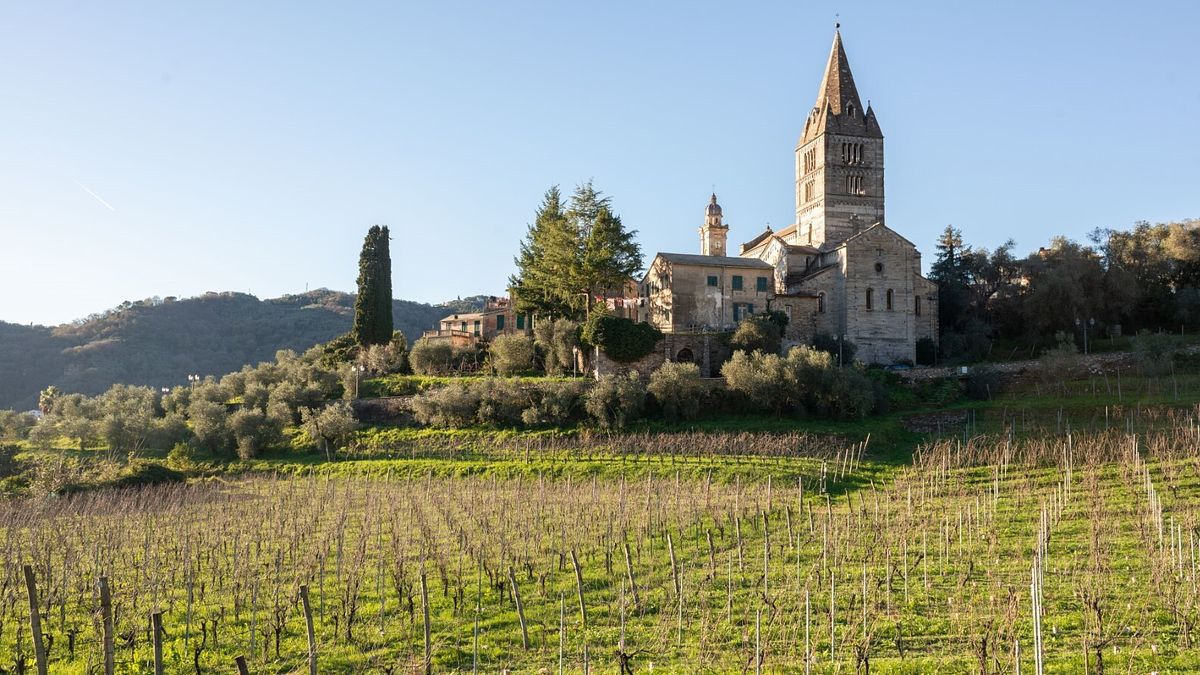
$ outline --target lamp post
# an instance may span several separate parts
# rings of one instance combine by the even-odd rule
[[[365,365],[353,364],[350,369],[354,372],[354,394],[353,398],[357,400],[359,397],[359,392],[361,375],[366,371]]]
[[[1075,325],[1082,328],[1083,333],[1084,353],[1085,357],[1089,353],[1088,338],[1088,331],[1090,327],[1094,327],[1095,323],[1094,318],[1090,318],[1085,321],[1077,318],[1075,321]]]
[[[190,384],[190,388],[194,390],[195,386],[201,381],[201,377],[197,374],[188,374],[187,378]]]

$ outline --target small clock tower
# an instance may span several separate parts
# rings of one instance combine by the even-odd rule
[[[713,256],[727,256],[727,246],[726,248],[729,227],[722,223],[722,210],[714,193],[711,197],[710,202],[707,206],[704,224],[699,229],[701,241],[701,254]]]

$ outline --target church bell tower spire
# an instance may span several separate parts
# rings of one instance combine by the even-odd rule
[[[797,243],[817,246],[842,240],[861,229],[884,220],[883,135],[874,112],[869,105],[864,109],[850,67],[839,28],[836,32],[814,106],[808,114],[796,151],[796,203]]]
[[[722,209],[714,192],[711,197],[710,203],[706,206],[704,224],[700,227],[701,249],[701,255],[720,256],[725,256],[727,249],[728,226],[724,225]]]

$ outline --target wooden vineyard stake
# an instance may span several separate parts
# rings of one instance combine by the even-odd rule
[[[40,621],[39,605],[36,584],[36,580],[32,566],[26,564],[23,569],[28,596],[30,611],[29,620],[35,654],[36,665],[39,675],[47,675],[47,657],[44,645]]]

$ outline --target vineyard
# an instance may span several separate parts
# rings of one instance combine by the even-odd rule
[[[745,437],[746,455],[662,453],[602,475],[366,477],[260,477],[2,503],[0,522],[4,567],[0,582],[0,672],[35,673],[42,658],[54,673],[117,673],[294,672],[791,672],[1183,672],[1200,668],[1200,597],[1197,593],[1200,433],[1191,415],[1174,414],[1151,430],[1019,437],[1004,435],[927,442],[903,466],[873,464],[864,444],[834,445],[796,437],[807,457],[781,457],[775,436]],[[736,472],[714,471],[722,463],[739,465]]]

